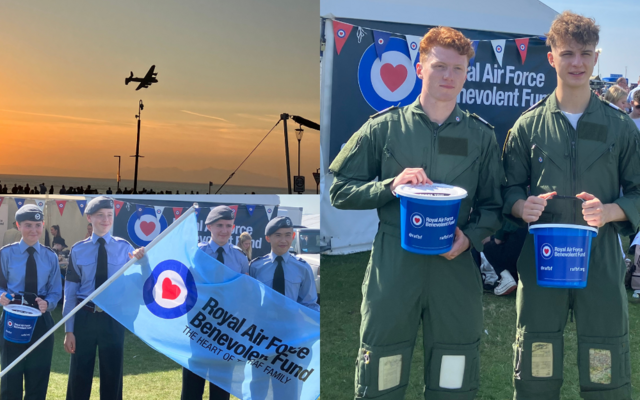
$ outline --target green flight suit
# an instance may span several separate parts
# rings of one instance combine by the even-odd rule
[[[518,118],[505,143],[503,158],[506,181],[503,191],[505,216],[522,225],[524,221],[512,217],[511,208],[518,199],[527,199],[527,185],[532,196],[554,191],[560,195],[573,196],[584,191],[597,197],[603,204],[614,203],[620,206],[629,221],[609,223],[600,228],[592,243],[587,288],[573,290],[541,287],[537,285],[533,235],[528,235],[518,262],[519,283],[517,297],[517,331],[514,346],[514,373],[515,399],[559,399],[563,376],[563,333],[570,309],[575,314],[578,337],[578,364],[582,399],[631,400],[627,297],[623,283],[625,265],[622,259],[617,234],[626,235],[634,233],[640,222],[640,159],[637,130],[631,119],[623,112],[592,94],[587,108],[578,121],[576,131],[559,108],[555,92]],[[556,199],[550,200],[537,223],[558,223],[585,225],[580,202]],[[620,198],[620,186],[625,196]]]
[[[417,99],[412,105],[384,111],[372,117],[349,140],[330,167],[335,176],[330,192],[332,204],[340,209],[377,209],[380,223],[363,283],[362,321],[360,332],[361,344],[357,358],[355,384],[356,398],[403,399],[409,379],[409,368],[420,320],[423,324],[425,361],[425,399],[473,399],[479,384],[479,345],[482,329],[482,283],[479,271],[468,251],[449,261],[438,255],[420,255],[401,249],[399,201],[390,190],[391,183],[404,169],[422,167],[432,181],[458,186],[467,190],[469,196],[462,201],[457,224],[477,250],[482,250],[482,240],[500,228],[502,202],[500,191],[503,174],[499,158],[499,150],[492,128],[457,107],[441,126],[430,121]],[[450,389],[440,387],[441,366],[452,359],[464,360],[464,373],[459,382],[446,384]],[[446,382],[446,367],[442,372]]]

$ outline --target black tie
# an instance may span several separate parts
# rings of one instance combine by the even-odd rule
[[[217,259],[219,262],[224,264],[224,259],[223,255],[224,249],[221,247],[220,246],[217,250]]]
[[[278,263],[275,269],[272,288],[276,291],[284,295],[285,293],[285,286],[284,271],[282,263],[283,263],[283,259],[280,255],[274,260]]]
[[[29,254],[26,265],[25,282],[25,293],[32,293],[37,296],[38,292],[37,273],[37,267],[35,258],[33,253],[37,250],[32,247],[28,247],[27,251]]]
[[[97,262],[97,266],[95,278],[95,287],[96,289],[102,285],[106,281],[108,277],[108,261],[104,238],[100,237],[97,241],[99,242],[98,257]]]

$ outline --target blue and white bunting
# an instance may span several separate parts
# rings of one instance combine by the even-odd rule
[[[18,208],[19,209],[24,205],[25,199],[23,198],[15,198],[15,201]]]
[[[506,41],[505,39],[497,39],[495,40],[491,40],[492,46],[500,67],[502,67],[502,63],[504,52],[505,45]]]
[[[377,55],[380,60],[390,39],[390,33],[373,30],[374,42],[375,48]]]
[[[80,211],[83,216],[84,214],[85,208],[87,200],[76,200],[76,202]]]
[[[252,216],[252,215],[254,211],[256,206],[254,205],[246,205],[247,210],[250,216]]]
[[[405,37],[410,55],[412,63],[415,63],[416,59],[416,56],[419,52],[420,42],[422,38],[421,36],[407,35],[405,35]]]
[[[469,61],[469,66],[472,66],[476,56],[477,52],[478,45],[479,41],[477,40],[473,40],[472,43],[472,47],[474,51],[474,55]]]

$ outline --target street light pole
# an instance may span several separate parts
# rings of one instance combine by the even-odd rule
[[[118,158],[118,162],[117,179],[117,191],[119,191],[119,185],[121,178],[120,174],[121,156],[117,155],[115,155],[113,156]]]
[[[298,141],[298,176],[300,176],[300,167],[301,153],[300,151],[301,147],[301,142],[303,135],[304,130],[300,127],[301,128],[296,129],[296,137]]]
[[[145,108],[141,99],[139,102],[139,113],[135,116],[137,120],[137,135],[136,152],[135,156],[135,164],[134,181],[133,194],[137,194],[137,188],[138,166],[138,160],[141,156],[139,154],[140,129],[141,125],[141,111]]]
[[[290,115],[286,113],[282,113],[280,117],[284,124],[284,130],[285,148],[286,162],[287,174],[288,194],[292,194],[292,190],[290,172],[289,148],[288,145],[288,136],[287,121],[290,117]]]

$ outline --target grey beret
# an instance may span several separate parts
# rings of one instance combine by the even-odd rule
[[[86,205],[85,214],[91,215],[95,213],[101,209],[108,208],[113,208],[114,204],[113,199],[109,197],[105,196],[100,196],[95,198],[94,198]]]
[[[15,217],[16,222],[20,223],[24,221],[43,221],[43,213],[41,209],[35,205],[31,204],[29,205],[25,205],[16,212]]]
[[[288,217],[276,217],[269,222],[266,227],[265,232],[265,236],[270,236],[278,230],[282,228],[292,228],[293,226],[291,219]]]
[[[227,206],[217,206],[210,211],[206,219],[205,225],[212,224],[219,220],[231,220],[235,219],[234,210]]]

